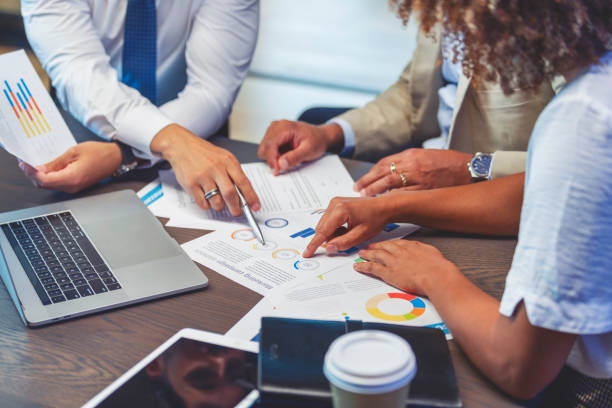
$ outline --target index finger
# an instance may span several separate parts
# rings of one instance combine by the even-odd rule
[[[275,174],[277,174],[278,168],[278,159],[280,155],[279,147],[291,140],[288,130],[281,128],[276,123],[272,123],[268,128],[261,144],[258,150],[258,156],[266,161],[269,167],[273,169]]]
[[[227,170],[229,175],[244,197],[247,203],[252,210],[257,211],[261,209],[261,203],[250,181],[243,172],[243,171],[239,164],[238,166],[230,166]]]
[[[315,234],[303,253],[303,257],[306,258],[311,257],[322,244],[333,237],[337,237],[336,233],[339,227],[343,226],[347,221],[347,215],[341,210],[328,208],[328,209],[320,220],[315,229]]]
[[[391,173],[388,165],[382,161],[380,161],[372,167],[369,171],[358,180],[355,184],[354,191],[360,192],[368,186],[373,183]]]

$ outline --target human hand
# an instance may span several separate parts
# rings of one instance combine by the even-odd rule
[[[212,208],[220,212],[227,205],[231,214],[236,217],[242,214],[239,198],[233,184],[238,187],[244,196],[250,208],[255,211],[261,208],[260,202],[250,182],[244,173],[238,161],[232,153],[198,137],[181,126],[173,124],[161,130],[154,138],[151,143],[151,150],[159,154],[170,163],[174,171],[178,182],[190,195],[201,209],[205,210]],[[205,193],[218,187],[220,193],[206,200]]]
[[[445,150],[412,148],[396,154],[383,158],[355,183],[354,190],[358,192],[363,196],[373,196],[395,188],[401,188],[405,190],[412,190],[431,189],[456,185],[470,184],[471,178],[467,165],[471,158],[472,154],[451,150]],[[396,173],[391,174],[391,162],[395,163]],[[403,183],[400,174],[404,175],[407,183]]]
[[[344,139],[341,127],[336,124],[332,124],[316,126],[301,122],[283,120],[272,122],[268,128],[258,150],[258,157],[266,161],[276,176],[283,170],[287,170],[305,161],[315,160],[320,157],[327,151],[335,148],[339,151]],[[282,153],[286,147],[289,151]]]
[[[403,239],[396,239],[372,244],[359,252],[359,256],[368,262],[354,263],[353,268],[359,272],[378,277],[389,284],[399,289],[423,295],[428,295],[428,288],[450,273],[460,273],[457,267],[443,256],[437,248],[417,241],[410,241]]]
[[[316,227],[314,236],[303,253],[304,258],[311,257],[320,245],[327,241],[326,250],[331,253],[348,249],[357,244],[374,237],[388,224],[391,213],[389,205],[391,201],[387,197],[372,198],[349,198],[337,197],[332,200]]]
[[[115,143],[87,141],[73,146],[53,161],[35,168],[20,160],[19,166],[29,179],[33,182],[35,186],[47,189],[58,190],[70,193],[75,193],[84,189],[111,175],[121,165],[122,159],[120,148]]]

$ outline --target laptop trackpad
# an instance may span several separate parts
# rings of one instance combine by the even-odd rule
[[[155,219],[146,213],[140,214],[133,212],[128,216],[90,222],[82,225],[92,242],[112,269],[116,269],[157,259],[171,257],[181,254],[182,252],[175,242],[168,236]]]

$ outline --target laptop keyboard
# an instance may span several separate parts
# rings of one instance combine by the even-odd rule
[[[120,289],[121,287],[93,245],[84,233],[71,213],[68,211],[49,215],[27,219],[2,225],[2,230],[9,241],[43,304],[48,305],[81,298]]]

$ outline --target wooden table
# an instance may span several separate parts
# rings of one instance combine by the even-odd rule
[[[231,327],[252,307],[258,302],[261,296],[204,267],[200,266],[209,278],[209,287],[203,290],[34,329],[24,327],[4,286],[0,284],[0,406],[15,407],[45,406],[58,407],[76,407],[84,403],[181,328],[189,327],[223,333]],[[435,245],[473,281],[487,292],[499,298],[504,288],[505,276],[509,268],[516,241],[512,239],[495,239],[427,231],[415,234],[414,238]],[[74,198],[67,194],[35,189],[17,167],[16,159],[0,150],[0,212]],[[516,406],[516,402],[504,395],[475,369],[454,341],[449,342],[464,407],[493,407]],[[157,176],[153,169],[122,180],[103,183],[78,195],[84,196],[122,189],[138,190]],[[242,162],[255,161],[256,145],[215,137],[216,143],[230,149]],[[205,231],[179,228],[166,228],[180,244],[203,235]],[[370,164],[345,159],[345,164],[355,179],[368,170]]]

